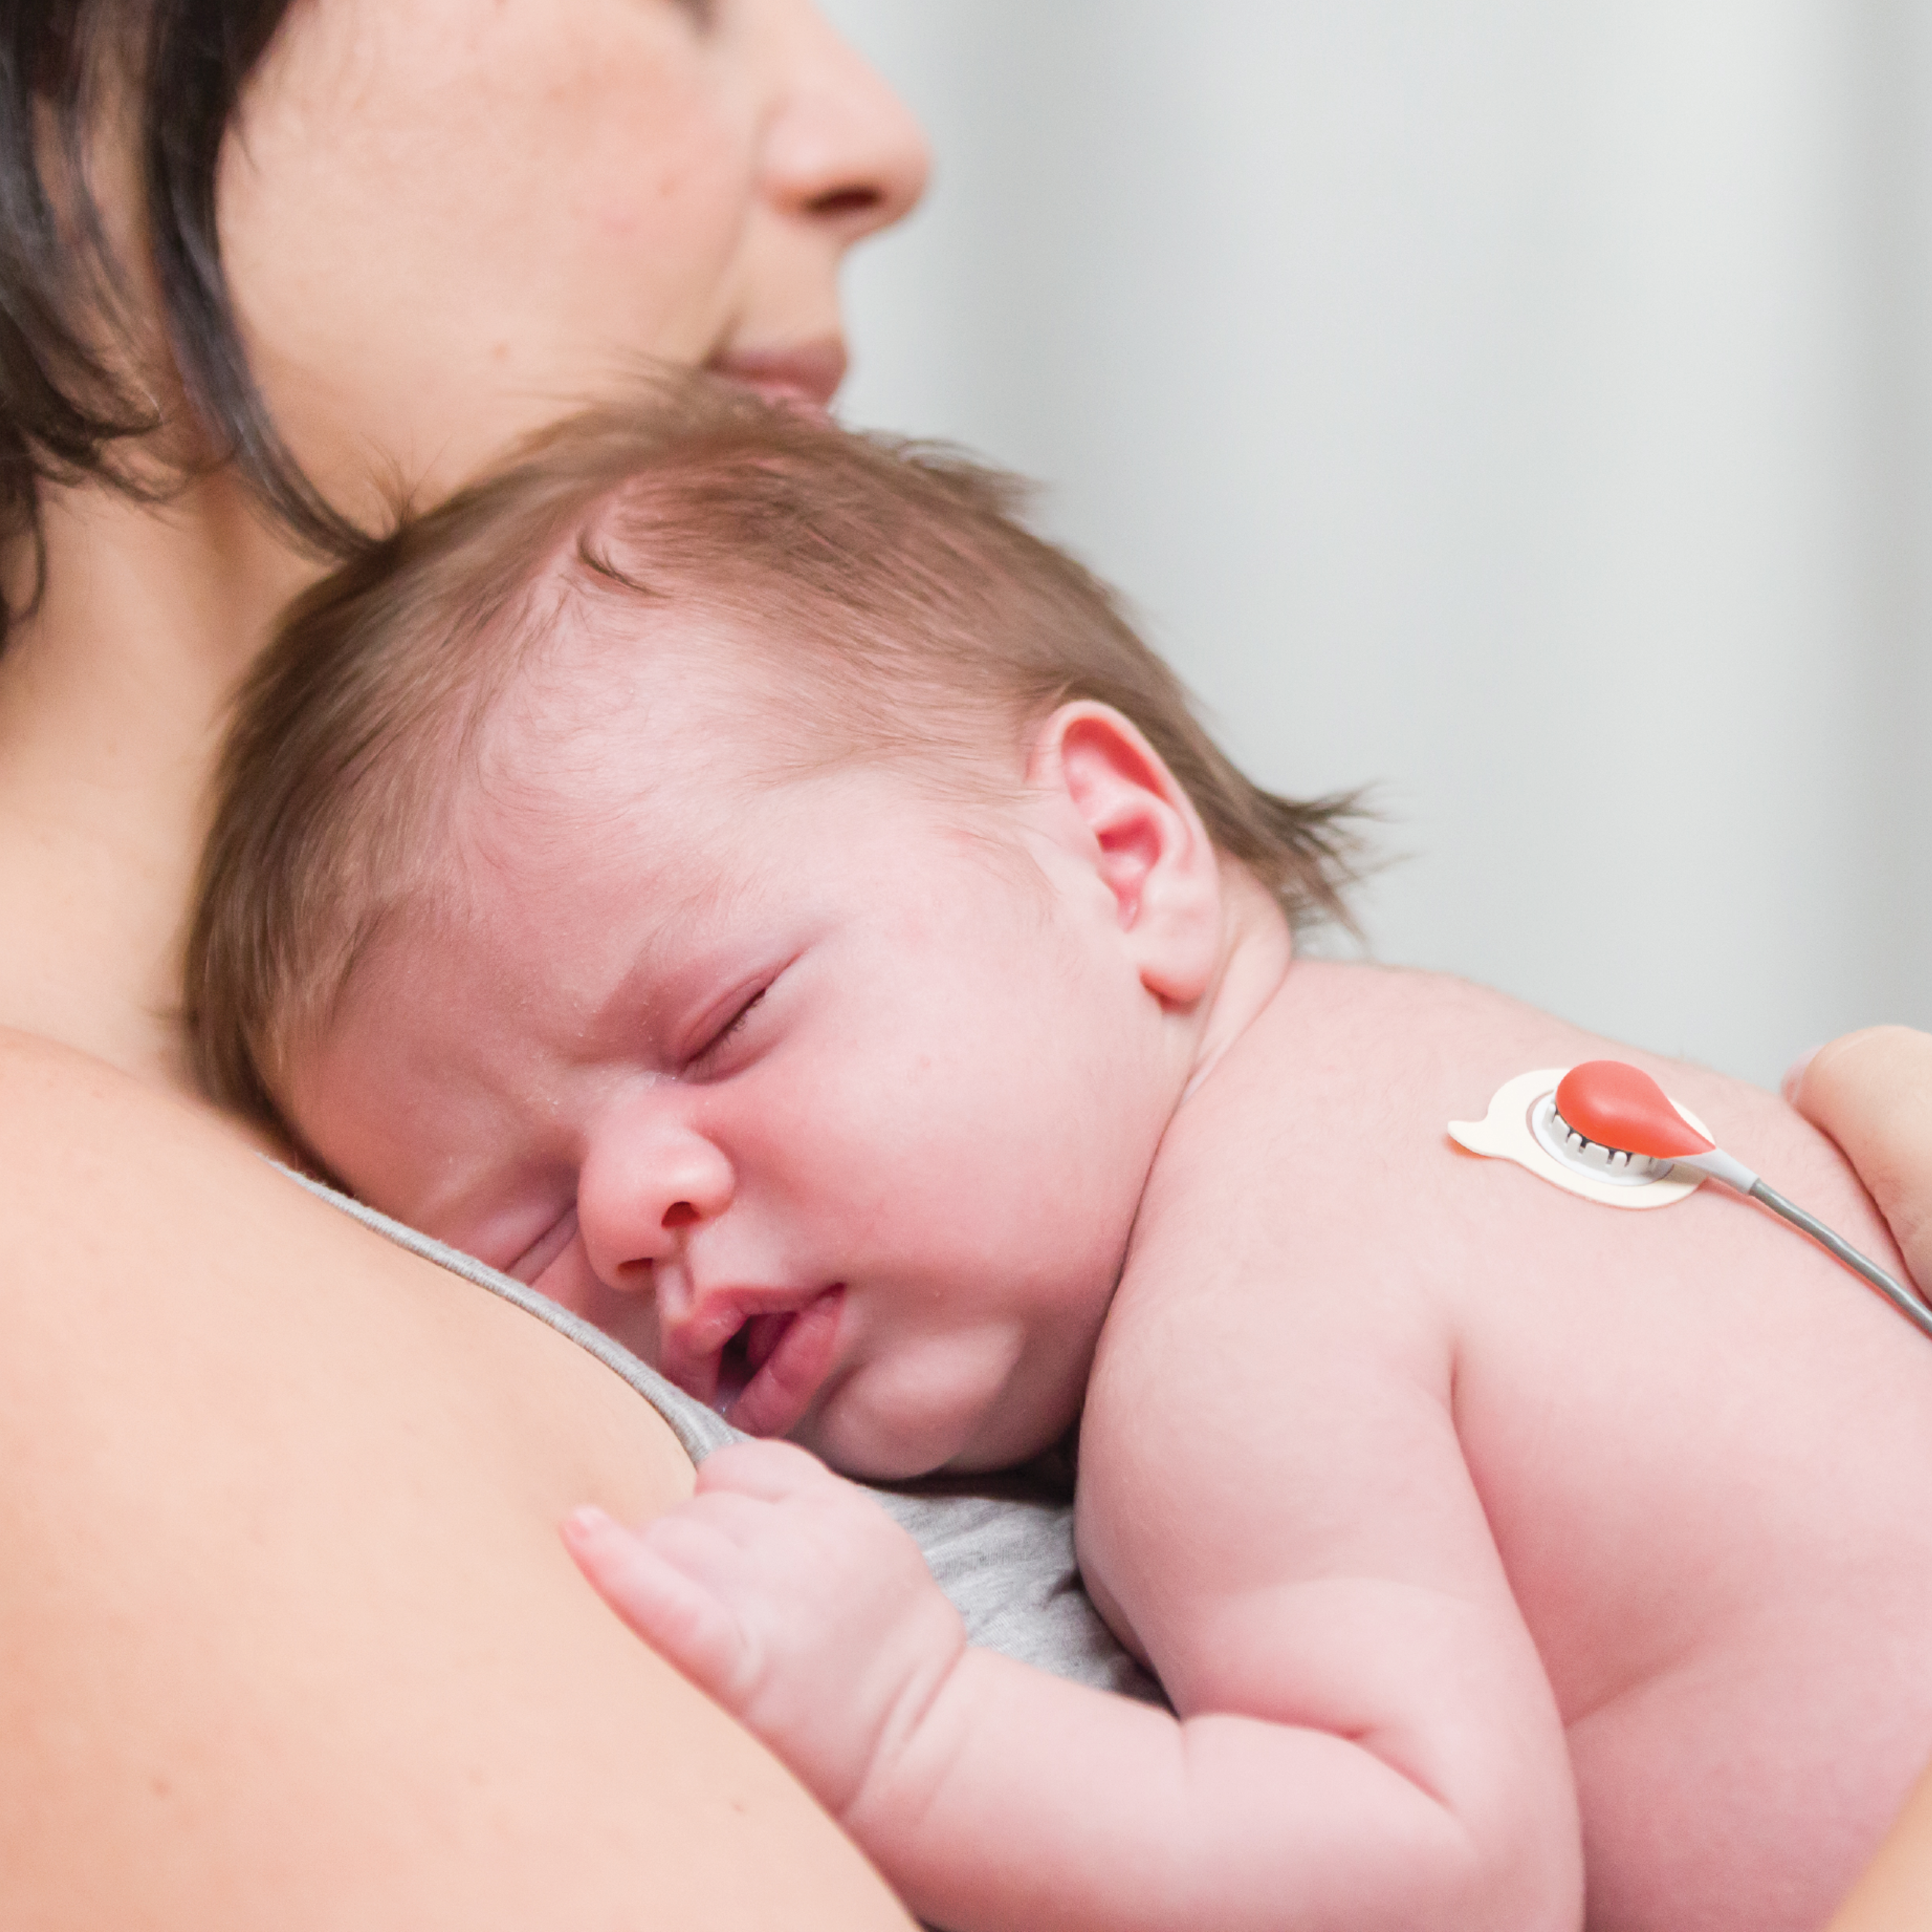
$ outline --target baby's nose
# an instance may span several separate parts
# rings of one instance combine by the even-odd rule
[[[694,1232],[723,1213],[734,1197],[734,1178],[730,1163],[716,1145],[699,1132],[673,1122],[640,1122],[633,1118],[627,1128],[600,1136],[586,1155],[578,1182],[578,1215],[588,1258],[598,1277],[614,1288],[648,1289],[654,1264],[673,1256]]]

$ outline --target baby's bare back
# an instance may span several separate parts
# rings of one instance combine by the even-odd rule
[[[1281,994],[1177,1117],[1156,1171],[1093,1382],[1082,1449],[1082,1546],[1098,1597],[1177,1685],[1182,1709],[1227,1694],[1184,1637],[1191,1568],[1286,1592],[1442,1539],[1419,1562],[1431,1577],[1480,1576],[1482,1560],[1446,1546],[1484,1524],[1548,1679],[1576,1780],[1592,1928],[1796,1928],[1820,1923],[1874,1849],[1932,1748],[1932,1343],[1802,1237],[1714,1183],[1677,1205],[1639,1213],[1597,1205],[1449,1142],[1448,1121],[1478,1118],[1506,1078],[1615,1052],[1646,1066],[1736,1155],[1875,1257],[1899,1266],[1882,1226],[1836,1150],[1773,1096],[1702,1070],[1629,1053],[1501,997],[1424,975],[1298,963]],[[1244,1539],[1290,1552],[1285,1583],[1223,1560]],[[1352,1509],[1390,1514],[1392,1544],[1334,1517]],[[1427,1444],[1432,1414],[1454,1461],[1448,1475]]]

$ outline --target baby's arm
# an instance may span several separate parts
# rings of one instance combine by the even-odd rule
[[[569,1526],[578,1560],[626,1620],[787,1760],[922,1915],[962,1931],[1069,1928],[1468,1926],[1491,1932],[1574,1925],[1580,1910],[1574,1814],[1561,1742],[1533,1655],[1489,1605],[1412,1583],[1327,1575],[1229,1604],[1190,1674],[1210,1690],[1203,1709],[1184,1720],[1046,1676],[966,1642],[911,1543],[864,1496],[787,1445],[758,1443],[712,1458],[692,1504],[634,1532],[592,1514]]]

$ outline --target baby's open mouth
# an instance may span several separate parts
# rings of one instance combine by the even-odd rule
[[[721,1414],[727,1412],[776,1349],[789,1327],[798,1319],[797,1311],[755,1315],[747,1318],[726,1343],[720,1359],[713,1406]]]
[[[818,1294],[802,1309],[756,1313],[740,1323],[719,1355],[712,1406],[735,1426],[752,1436],[782,1436],[794,1426],[808,1409],[834,1364],[844,1290],[842,1282]]]

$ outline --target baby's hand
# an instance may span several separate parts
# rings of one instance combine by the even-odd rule
[[[935,1585],[915,1544],[868,1498],[799,1448],[764,1441],[734,1445],[701,1464],[692,1500],[632,1530],[592,1508],[577,1511],[564,1526],[565,1541],[590,1581],[640,1636],[784,1760],[834,1816],[844,1821],[884,1778],[967,1646],[960,1617]]]

